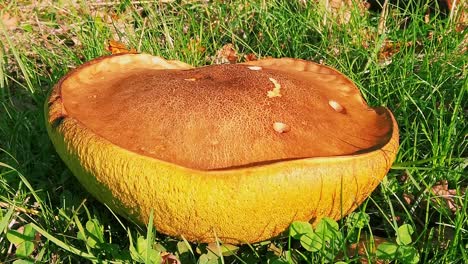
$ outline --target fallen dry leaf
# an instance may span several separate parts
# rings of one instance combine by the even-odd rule
[[[283,254],[283,250],[277,246],[273,243],[269,243],[268,246],[268,251],[273,252],[273,254],[279,257]]]
[[[12,30],[16,29],[18,25],[18,21],[17,17],[12,16],[8,13],[4,13],[1,19],[3,24],[7,30]]]
[[[238,58],[237,53],[237,52],[234,48],[233,44],[230,43],[225,45],[219,50],[218,51],[214,60],[215,65],[216,64],[225,64],[232,63],[230,64],[236,63]]]
[[[434,194],[440,198],[444,199],[446,204],[448,207],[452,212],[456,212],[460,206],[456,204],[456,203],[453,197],[458,193],[455,189],[449,189],[448,186],[448,182],[446,179],[435,184],[431,189]]]
[[[450,14],[450,18],[455,20],[456,22],[455,30],[458,32],[462,32],[467,28],[468,24],[468,1],[464,1],[446,0],[449,4]]]
[[[424,21],[427,25],[430,21],[430,15],[429,11],[427,11],[424,17]]]
[[[351,13],[353,8],[357,7],[360,13],[363,14],[370,8],[370,4],[366,1],[346,0],[327,0],[321,2],[325,7],[327,11],[331,13],[332,17],[336,23],[340,24],[344,24],[348,23],[351,17]]]
[[[400,43],[387,40],[385,40],[378,54],[379,63],[387,65],[391,63],[392,59],[393,56],[400,51]]]
[[[190,52],[195,52],[202,53],[206,51],[206,49],[205,47],[201,45],[201,43],[200,39],[196,38],[196,39],[191,38],[188,44],[187,45],[188,50],[192,51]]]
[[[408,180],[410,175],[409,176],[408,171],[405,170],[398,178],[398,180],[400,183],[404,183]]]
[[[358,243],[351,244],[347,248],[347,252],[349,257],[360,256],[359,263],[365,263],[363,264],[369,263],[369,260],[371,260],[371,263],[385,263],[385,262],[374,257],[376,252],[377,247],[381,244],[385,242],[390,242],[385,238],[374,236],[370,238],[366,236],[360,238]]]
[[[176,256],[171,253],[167,252],[162,252],[161,255],[162,260],[161,264],[181,264],[180,260]]]
[[[407,205],[411,205],[413,203],[414,199],[414,195],[405,193],[403,193],[403,198]]]
[[[114,40],[109,40],[107,47],[106,45],[106,50],[111,52],[113,54],[120,54],[133,53],[137,53],[135,49],[134,48],[128,49],[126,45],[124,43]]]
[[[254,61],[258,60],[257,56],[255,54],[251,53],[244,55],[245,61]]]
[[[383,43],[378,55],[379,64],[384,66],[390,64],[392,61],[393,56],[400,52],[403,47],[408,47],[414,44],[413,43],[414,42],[401,43],[403,42],[396,42],[389,40],[385,40]],[[414,45],[420,45],[419,41]]]

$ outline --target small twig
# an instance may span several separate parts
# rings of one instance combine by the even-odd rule
[[[324,4],[325,10],[323,17],[323,24],[326,28],[327,22],[327,16],[329,11],[330,13],[330,7],[329,0],[325,0]]]
[[[121,1],[111,1],[107,2],[103,2],[87,3],[88,6],[99,7],[113,6],[121,4]],[[40,8],[38,9],[45,8],[50,8],[52,3],[48,2],[47,3],[37,4],[34,5],[34,8]],[[155,1],[150,1],[146,0],[148,1],[130,1],[130,4],[134,5],[138,4],[142,4],[155,3]],[[29,10],[31,9],[30,5],[26,5],[28,6],[18,6],[19,11],[20,10]],[[174,1],[176,0],[160,0],[157,2],[164,3],[169,3]],[[52,7],[57,9],[57,7],[52,4]]]
[[[54,5],[51,6],[51,7],[59,11],[61,11],[69,15],[73,15],[72,12],[64,8],[59,7]]]
[[[0,208],[9,208],[13,207],[14,209],[14,211],[28,214],[37,215],[39,214],[39,211],[32,209],[24,208],[9,204],[5,202],[0,202]]]
[[[449,21],[452,22],[453,20],[455,15],[457,3],[457,0],[454,0],[452,4],[451,5],[450,7],[450,0],[449,3],[448,1],[450,10]]]
[[[43,36],[44,36],[44,34],[41,23],[40,23],[37,13],[35,13],[35,19],[40,32],[40,35]]]
[[[142,30],[139,41],[137,48],[137,51],[141,51],[141,48],[143,36],[146,28],[147,18],[145,17],[143,21],[143,25]]]
[[[382,11],[379,19],[378,30],[378,34],[380,35],[386,31],[386,22],[388,14],[388,0],[385,0],[385,1],[382,7]]]
[[[102,2],[88,4],[91,6],[112,6],[121,4],[121,1],[114,1],[110,2]],[[142,4],[153,3],[156,1],[130,1],[130,4],[134,5],[135,4]],[[163,3],[167,3],[175,1],[176,0],[160,0],[157,2]]]

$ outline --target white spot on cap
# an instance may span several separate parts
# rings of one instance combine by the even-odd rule
[[[336,101],[334,100],[329,100],[329,105],[336,111],[341,113],[342,112],[345,110],[343,106]]]
[[[256,71],[261,70],[262,70],[262,67],[258,66],[249,66],[248,69]]]
[[[285,133],[289,131],[290,131],[290,129],[289,125],[286,124],[281,122],[276,122],[273,124],[273,128],[276,132],[281,133]]]
[[[282,96],[280,92],[281,86],[278,81],[272,78],[269,78],[269,80],[273,83],[274,87],[273,89],[267,92],[267,96],[270,98],[276,97],[280,97]]]
[[[196,81],[196,79],[194,78],[190,78],[186,79],[183,80],[187,81]]]

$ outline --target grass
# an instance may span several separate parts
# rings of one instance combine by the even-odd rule
[[[373,263],[377,261],[400,263],[468,263],[468,206],[466,188],[468,181],[468,125],[467,45],[466,29],[457,24],[457,12],[446,16],[437,10],[426,16],[425,1],[411,1],[412,5],[389,6],[381,11],[363,12],[356,6],[349,8],[349,21],[342,24],[343,14],[325,14],[325,9],[309,0],[305,5],[298,1],[243,1],[219,2],[163,3],[148,1],[112,3],[76,1],[38,2],[15,0],[0,4],[0,14],[3,19],[0,32],[0,262],[10,263],[115,262],[139,262],[154,263],[176,257],[184,263],[326,263],[330,262],[359,263],[364,259]],[[92,198],[79,184],[54,151],[44,127],[43,105],[48,91],[67,71],[88,60],[108,53],[104,47],[109,40],[118,40],[137,50],[171,59],[177,59],[197,66],[212,64],[218,50],[230,42],[240,54],[254,54],[258,57],[294,57],[320,62],[338,69],[355,81],[369,105],[384,105],[392,109],[399,124],[401,146],[396,162],[383,182],[356,212],[337,222],[326,219],[314,229],[306,223],[296,222],[283,236],[253,245],[196,244],[162,235],[150,227],[145,228],[125,220]],[[352,249],[357,244],[362,251],[358,257]],[[19,21],[14,27],[4,14]],[[371,249],[374,240],[378,247],[377,251]]]

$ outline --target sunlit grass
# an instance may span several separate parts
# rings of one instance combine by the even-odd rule
[[[221,244],[207,245],[195,244],[157,234],[157,230],[147,229],[120,218],[104,205],[97,202],[82,188],[54,151],[44,127],[43,104],[49,90],[68,71],[83,62],[108,53],[105,48],[109,39],[118,40],[137,50],[171,59],[178,59],[196,66],[212,64],[218,50],[227,43],[232,43],[241,56],[252,53],[259,57],[293,57],[316,61],[336,68],[350,77],[355,82],[370,105],[384,105],[392,110],[399,124],[401,146],[396,162],[388,176],[367,201],[357,211],[370,215],[368,223],[358,228],[356,223],[347,224],[348,218],[339,221],[340,249],[345,249],[357,239],[373,235],[395,242],[397,229],[407,223],[415,230],[410,246],[418,252],[421,263],[466,263],[468,241],[467,186],[468,108],[467,57],[462,52],[465,33],[456,31],[455,21],[436,12],[426,19],[424,4],[417,8],[390,7],[387,14],[363,12],[356,7],[352,9],[350,21],[344,24],[329,14],[324,18],[324,9],[309,1],[306,6],[297,1],[239,1],[228,4],[218,2],[207,4],[200,2],[163,4],[158,2],[133,4],[129,1],[107,6],[94,5],[84,1],[75,5],[64,3],[32,7],[24,1],[14,1],[4,6],[0,13],[18,17],[20,22],[15,30],[0,26],[0,262],[10,263],[18,258],[56,263],[111,260],[126,262],[156,259],[160,252],[171,252],[186,263],[254,263],[258,261],[274,263],[303,262],[313,263],[329,261],[329,251],[309,251],[295,238],[286,235],[269,241],[233,249]],[[29,256],[19,256],[6,233],[28,224],[37,231],[37,246]],[[436,194],[434,190],[444,179],[456,194],[449,196],[457,207],[449,209],[447,198]],[[359,258],[350,254],[336,254],[336,261],[358,263]],[[384,29],[378,29],[382,17],[386,21]],[[373,259],[374,253],[369,252],[367,258]],[[384,54],[386,48],[392,54]]]

